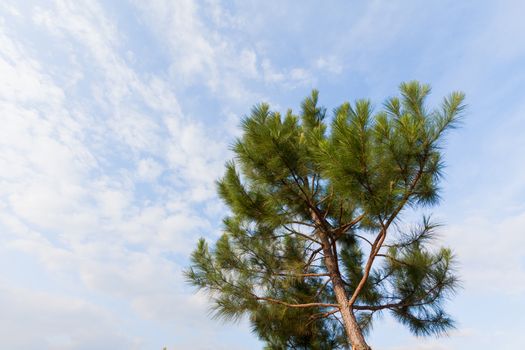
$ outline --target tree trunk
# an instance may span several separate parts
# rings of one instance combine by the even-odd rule
[[[345,330],[349,341],[352,347],[352,350],[371,350],[371,349],[366,342],[352,310],[350,307],[348,298],[340,274],[336,258],[332,250],[330,242],[326,233],[321,230],[319,232],[319,238],[321,239],[325,262],[327,269],[331,276],[333,287],[337,302],[340,306],[340,310],[342,317]]]

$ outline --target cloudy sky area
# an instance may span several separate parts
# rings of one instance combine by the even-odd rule
[[[209,319],[207,301],[185,284],[181,272],[198,237],[217,238],[225,208],[215,196],[214,180],[221,175],[225,160],[231,157],[227,146],[238,133],[238,121],[256,102],[268,101],[277,109],[296,108],[313,87],[320,90],[322,103],[330,109],[345,101],[369,96],[379,108],[381,101],[395,93],[400,82],[413,79],[433,84],[433,103],[452,90],[465,90],[469,107],[463,128],[449,136],[446,151],[447,167],[440,206],[433,211],[446,226],[441,231],[444,243],[455,248],[460,260],[464,290],[448,305],[459,325],[449,338],[418,339],[387,317],[377,323],[370,341],[375,349],[402,350],[482,349],[490,344],[500,349],[525,348],[525,230],[525,40],[524,5],[519,1],[354,1],[324,4],[312,1],[278,2],[160,0],[129,2],[119,1],[1,1],[0,6],[0,291],[0,349],[162,349],[261,349],[261,345],[244,324],[222,324]]]

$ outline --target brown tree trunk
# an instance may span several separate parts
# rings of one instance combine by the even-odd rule
[[[342,316],[344,327],[349,341],[352,347],[352,350],[371,350],[371,349],[366,342],[352,310],[350,307],[349,302],[338,267],[338,263],[332,250],[330,242],[326,233],[319,230],[319,238],[321,239],[325,262],[327,269],[331,276],[333,287],[337,302],[340,306],[340,312]]]

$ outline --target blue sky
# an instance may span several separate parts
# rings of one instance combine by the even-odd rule
[[[375,349],[404,350],[478,349],[495,344],[502,349],[525,348],[525,249],[525,161],[525,38],[524,5],[519,1],[400,1],[280,2],[164,0],[128,1],[2,1],[0,8],[0,256],[0,349],[162,349],[261,349],[246,324],[222,324],[210,319],[206,299],[185,285],[181,272],[198,237],[217,238],[225,208],[215,196],[214,180],[221,175],[240,118],[257,102],[267,101],[277,110],[296,108],[313,87],[320,90],[322,103],[330,109],[345,101],[368,96],[379,107],[384,99],[394,94],[400,82],[415,79],[433,84],[432,104],[452,90],[464,90],[469,107],[463,127],[449,136],[446,149],[447,166],[440,206],[433,213],[447,225],[442,229],[442,241],[457,251],[464,288],[448,306],[459,326],[448,338],[415,338],[387,316],[377,323],[369,341]]]

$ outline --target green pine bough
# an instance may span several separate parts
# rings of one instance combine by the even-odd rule
[[[267,104],[256,105],[242,123],[243,135],[231,146],[236,158],[226,164],[225,176],[218,181],[218,193],[231,211],[224,221],[224,232],[212,248],[201,238],[193,255],[186,276],[193,285],[209,293],[216,317],[235,320],[248,315],[255,333],[266,343],[266,349],[371,349],[364,339],[378,315],[387,312],[417,335],[440,335],[454,327],[454,322],[444,310],[444,303],[458,288],[454,257],[450,249],[437,247],[434,240],[438,225],[424,215],[419,223],[409,225],[400,222],[401,214],[437,204],[443,165],[443,138],[448,131],[457,127],[464,109],[464,93],[455,92],[446,97],[439,108],[429,110],[425,103],[431,87],[415,82],[400,84],[400,97],[389,98],[378,112],[373,112],[370,101],[358,100],[354,104],[346,103],[335,109],[332,120],[327,124],[326,110],[318,106],[318,92],[314,91],[302,104],[300,116],[289,110],[285,115],[272,111]]]

